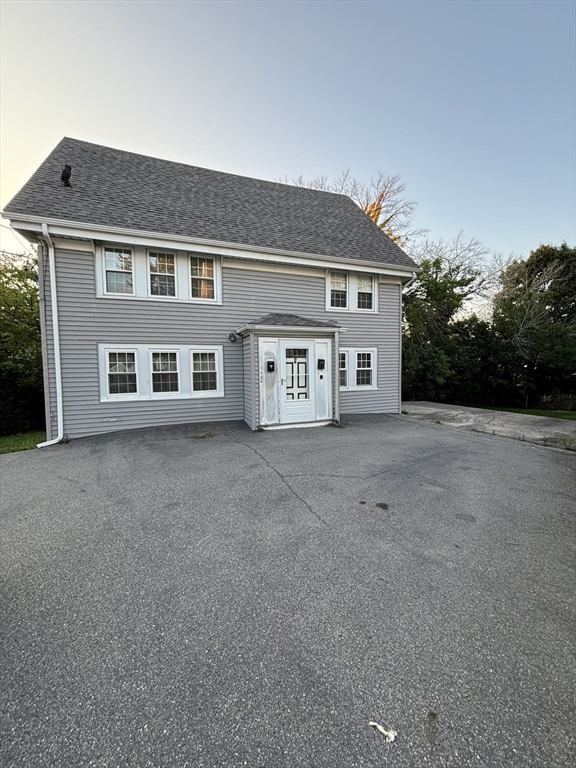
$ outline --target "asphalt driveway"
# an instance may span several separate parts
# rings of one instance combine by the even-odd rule
[[[2,723],[0,761],[1,766],[204,767],[329,767],[510,766],[558,768],[575,763],[575,454],[390,416],[350,417],[347,427],[251,433],[242,423],[148,430],[86,439],[46,449],[0,457],[2,500]],[[397,740],[389,745],[369,721],[397,730]]]

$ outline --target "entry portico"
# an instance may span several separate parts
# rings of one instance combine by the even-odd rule
[[[250,322],[238,329],[238,333],[243,337],[244,375],[245,407],[246,419],[252,428],[320,424],[339,419],[338,388],[334,372],[338,370],[337,361],[339,333],[342,329],[335,323],[323,322],[291,314],[272,313]]]

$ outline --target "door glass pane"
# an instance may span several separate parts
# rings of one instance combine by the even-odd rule
[[[304,400],[309,399],[308,386],[309,381],[308,364],[308,349],[304,348],[286,348],[286,367],[285,400]]]

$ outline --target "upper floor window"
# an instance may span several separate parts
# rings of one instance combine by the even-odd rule
[[[357,277],[357,309],[373,310],[373,275],[367,275],[359,274]]]
[[[371,274],[359,272],[328,271],[327,286],[326,309],[334,311],[365,312],[378,312],[377,302],[378,294],[377,289],[377,277]]]
[[[106,292],[110,293],[129,294],[133,294],[133,272],[132,251],[129,249],[110,247],[105,247],[105,270]]]
[[[211,299],[215,299],[215,278],[214,259],[207,257],[198,257],[190,256],[191,274],[191,294],[192,298]]]
[[[330,307],[347,308],[347,285],[348,277],[346,272],[330,272]]]
[[[176,297],[176,279],[175,254],[161,253],[149,251],[150,295],[157,296]]]
[[[124,247],[108,244],[99,244],[96,248],[96,295],[100,297],[160,301],[206,303],[222,305],[222,256],[210,255],[181,250],[149,247],[140,244]]]

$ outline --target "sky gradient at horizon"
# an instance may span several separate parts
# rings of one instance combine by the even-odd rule
[[[421,0],[396,2],[251,2],[243,0],[211,2],[59,2],[2,2],[2,208],[64,135],[153,156],[263,179],[334,177],[347,168],[358,181],[367,182],[380,171],[401,176],[406,196],[418,204],[413,222],[435,238],[450,238],[462,230],[466,238],[477,237],[490,250],[524,257],[541,243],[575,242],[576,170],[576,4],[572,0],[476,2]],[[7,229],[2,228],[2,241],[9,251]]]

